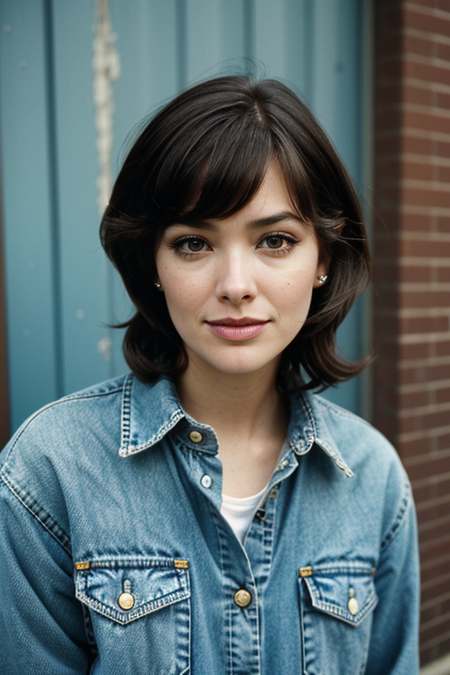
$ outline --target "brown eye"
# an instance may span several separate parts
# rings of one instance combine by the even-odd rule
[[[199,252],[203,250],[205,244],[203,240],[191,238],[184,242],[185,247],[190,251],[193,252]]]
[[[268,236],[265,240],[267,244],[267,247],[273,249],[281,248],[283,245],[283,241],[284,241],[283,237],[277,235]]]

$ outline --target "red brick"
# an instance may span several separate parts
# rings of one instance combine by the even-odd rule
[[[402,292],[400,300],[401,307],[408,308],[450,307],[450,291],[424,291]]]
[[[450,45],[442,43],[436,43],[436,54],[437,58],[448,61],[450,61]]]
[[[419,525],[424,525],[447,515],[450,519],[450,501],[447,495],[440,501],[425,509],[418,509],[418,519]],[[422,569],[430,570],[431,569],[435,570],[435,566],[434,561],[431,560],[427,567],[423,565]],[[450,571],[450,556],[449,554],[446,572]]]
[[[442,621],[437,628],[437,626],[432,626],[427,629],[420,631],[420,637],[421,643],[425,645],[432,640],[436,639],[436,635],[450,633],[450,616],[442,617]]]
[[[423,462],[418,462],[414,464],[411,464],[409,459],[405,458],[404,464],[410,478],[412,480],[419,478],[423,478],[444,473],[450,472],[450,456],[446,456],[434,458],[433,454],[430,459],[428,456]],[[450,525],[447,530],[447,533],[450,533]],[[447,415],[447,422],[448,420],[448,413]]]
[[[438,107],[446,109],[450,109],[450,94],[445,93],[441,92],[436,92],[435,97],[436,95],[436,101],[435,105]]]
[[[432,332],[445,332],[448,330],[449,320],[446,314],[439,316],[430,316],[402,317],[398,319],[399,323],[398,331],[402,334],[412,335],[417,334],[424,334]]]
[[[411,78],[416,78],[424,81],[431,82],[447,85],[450,83],[450,71],[446,68],[435,65],[409,60],[405,60],[403,63],[402,73],[404,77]]]
[[[400,282],[428,282],[432,281],[433,274],[433,270],[429,267],[425,266],[411,266],[401,265],[399,272]]]
[[[439,190],[433,189],[411,188],[403,187],[401,196],[403,203],[412,206],[424,206],[433,207],[450,208],[450,185],[449,189],[443,188]],[[392,190],[392,197],[397,193],[397,190]]]
[[[450,356],[450,340],[445,340],[447,341],[438,342],[436,343],[435,348],[436,356],[440,357],[441,356]]]
[[[449,495],[450,489],[450,477],[445,477],[440,480],[430,480],[429,482],[425,481],[418,486],[412,481],[413,492],[416,503],[427,500],[440,498],[440,497]],[[450,538],[447,548],[440,552],[440,555],[450,555]]]
[[[426,358],[432,356],[432,345],[429,343],[411,343],[407,344],[399,344],[399,358],[403,360],[417,359]]]
[[[450,379],[450,364],[443,364],[441,365],[416,367],[406,368],[400,371],[399,379],[401,384],[411,384],[425,382],[445,380]]]
[[[401,452],[403,460],[409,457],[413,457],[424,454],[431,451],[433,446],[432,439],[425,437],[423,438],[414,440],[406,441],[401,442],[397,447]]]
[[[431,106],[438,106],[439,99],[436,92],[426,87],[422,86],[405,85],[399,86],[401,82],[390,82],[384,83],[380,82],[377,87],[376,92],[376,102],[377,106],[390,105],[397,105],[400,103],[410,103]]]
[[[439,157],[450,158],[450,142],[444,141],[436,141],[435,144],[435,148],[433,152],[433,154],[434,154]]]
[[[419,112],[408,110],[407,108],[403,111],[402,122],[405,127],[412,129],[443,133],[450,133],[450,118],[437,113],[433,113],[431,108],[429,112]],[[450,85],[450,69],[447,73]]]
[[[446,283],[450,283],[450,265],[449,267],[445,266],[447,267],[440,267],[436,269],[436,280],[440,282]]]
[[[433,317],[401,318],[399,322],[399,332],[403,334],[410,334],[434,332],[447,332],[449,329],[449,318],[446,316],[435,316]]]
[[[422,589],[422,602],[427,608],[436,604],[436,601],[439,601],[445,593],[450,593],[450,574],[447,581],[441,579],[437,579],[435,584],[431,579]]]
[[[435,445],[437,450],[446,450],[450,449],[450,434],[442,434],[444,435],[437,436],[435,440]],[[446,390],[442,390],[447,394],[447,401],[450,400],[449,391],[449,389],[444,389]]]
[[[450,241],[432,241],[424,239],[411,240],[405,239],[401,244],[401,254],[408,257],[427,257],[446,258],[450,256]]]
[[[438,35],[449,36],[450,34],[450,21],[421,12],[414,11],[413,9],[405,9],[402,17],[402,21],[404,26],[418,29],[425,32],[434,33]]]
[[[449,554],[450,550],[450,536],[445,536],[440,540],[425,542],[424,543],[420,542],[420,551],[421,559],[423,560],[425,556],[429,559],[436,558]],[[422,601],[424,603],[432,599],[437,595],[430,590],[430,589],[425,593],[423,594]]]
[[[403,57],[407,59],[409,54],[417,54],[432,57],[436,56],[438,51],[437,46],[434,42],[426,38],[408,34],[404,36],[402,43],[403,51]]]
[[[428,138],[422,138],[410,135],[406,130],[402,130],[399,145],[403,152],[427,155],[427,156],[435,154],[434,142]],[[448,151],[450,154],[450,142],[449,145]],[[449,156],[444,154],[441,156]]]
[[[450,217],[437,217],[436,220],[436,227],[437,231],[441,232],[450,233]]]
[[[435,179],[441,182],[445,183],[449,183],[450,181],[450,167],[436,165],[434,168],[435,168]]]
[[[423,624],[439,617],[446,614],[450,614],[450,598],[447,599],[441,602],[438,598],[436,604],[426,609],[421,612],[421,623]],[[447,570],[450,566],[450,557],[445,559],[443,564],[447,566]]]
[[[429,163],[409,162],[404,162],[402,166],[402,178],[422,180],[431,181],[438,180],[439,168]]]
[[[400,433],[406,433],[423,430],[424,429],[432,429],[450,425],[450,411],[446,411],[432,412],[420,414],[418,413],[413,413],[408,417],[402,417],[400,420]],[[450,456],[445,460],[444,465],[449,467],[446,470],[450,471]]]

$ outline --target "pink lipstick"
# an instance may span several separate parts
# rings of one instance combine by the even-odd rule
[[[251,318],[245,317],[241,319],[226,318],[205,322],[215,334],[224,339],[234,341],[242,341],[250,339],[262,333],[270,322]]]

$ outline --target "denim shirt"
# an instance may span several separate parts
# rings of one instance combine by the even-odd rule
[[[418,614],[418,558],[414,507],[407,477],[392,446],[365,421],[313,394],[292,395],[288,440],[272,477],[267,499],[256,513],[242,546],[221,513],[221,467],[215,430],[190,418],[181,407],[174,384],[166,377],[149,386],[128,375],[60,400],[37,413],[24,424],[0,456],[0,672],[4,675],[73,675],[78,674],[115,675],[415,675],[419,672],[417,652]]]

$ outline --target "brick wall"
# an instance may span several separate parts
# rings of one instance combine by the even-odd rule
[[[393,0],[375,0],[375,137],[374,320],[375,349],[379,356],[374,367],[375,402],[375,424],[395,445],[410,476],[417,504],[422,571],[421,654],[423,664],[450,653],[450,0],[419,0],[412,2]]]

